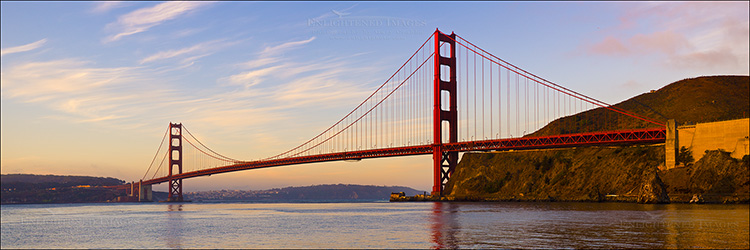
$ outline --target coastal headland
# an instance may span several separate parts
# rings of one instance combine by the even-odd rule
[[[709,76],[681,80],[614,105],[613,106],[662,121],[674,120],[678,137],[668,145],[664,144],[616,146],[597,146],[557,149],[465,153],[445,187],[444,197],[418,196],[412,197],[393,195],[391,201],[606,201],[652,203],[688,202],[703,203],[749,203],[750,184],[748,146],[748,115],[750,111],[750,78],[746,76]],[[592,122],[607,118],[607,109],[598,108],[553,121],[543,128],[527,136],[534,136],[643,128],[654,126],[634,119],[620,119],[615,123]],[[669,162],[667,154],[674,154]]]

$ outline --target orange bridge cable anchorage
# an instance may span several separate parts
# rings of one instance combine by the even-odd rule
[[[666,126],[665,124],[654,121],[631,113],[627,111],[613,106],[607,103],[566,88],[535,75],[512,64],[507,62],[477,46],[460,36],[456,35],[459,38],[474,47],[504,63],[511,67],[506,66],[470,48],[465,44],[455,40],[454,41],[475,53],[517,74],[522,75],[526,78],[543,85],[561,92],[568,95],[589,103],[635,118],[651,123],[662,126]],[[516,69],[511,69],[510,67],[514,68]],[[525,72],[523,73],[517,71],[519,71]]]

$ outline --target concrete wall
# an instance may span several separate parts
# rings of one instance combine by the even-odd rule
[[[153,201],[152,190],[152,185],[144,185],[141,183],[139,190],[139,201]]]
[[[666,133],[665,148],[666,169],[670,169],[675,167],[676,163],[676,158],[679,148],[677,130],[676,124],[674,118],[667,121]]]
[[[720,149],[730,153],[733,158],[741,159],[745,155],[750,154],[749,144],[750,128],[750,118],[707,123],[700,123],[695,125],[683,126],[677,127],[677,137],[676,142],[677,146],[676,151],[683,146],[692,150],[693,157],[697,161],[704,155],[706,150],[715,150]],[[669,147],[669,142],[666,146]]]

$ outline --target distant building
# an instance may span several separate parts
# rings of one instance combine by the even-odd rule
[[[392,200],[401,198],[405,197],[405,192],[392,192],[390,198]]]

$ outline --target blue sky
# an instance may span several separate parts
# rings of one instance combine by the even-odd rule
[[[1,2],[2,93],[2,173],[58,174],[108,176],[135,181],[143,175],[169,122],[182,122],[207,145],[226,156],[247,160],[262,158],[287,150],[311,138],[346,114],[387,79],[436,28],[446,33],[455,32],[497,56],[543,78],[612,104],[681,79],[707,75],[748,75],[748,2],[317,2]],[[369,160],[358,163],[325,163],[247,171],[186,180],[186,190],[225,189],[253,189],[333,183],[402,185],[431,190],[431,156],[415,157]],[[360,23],[341,23],[342,18]]]

